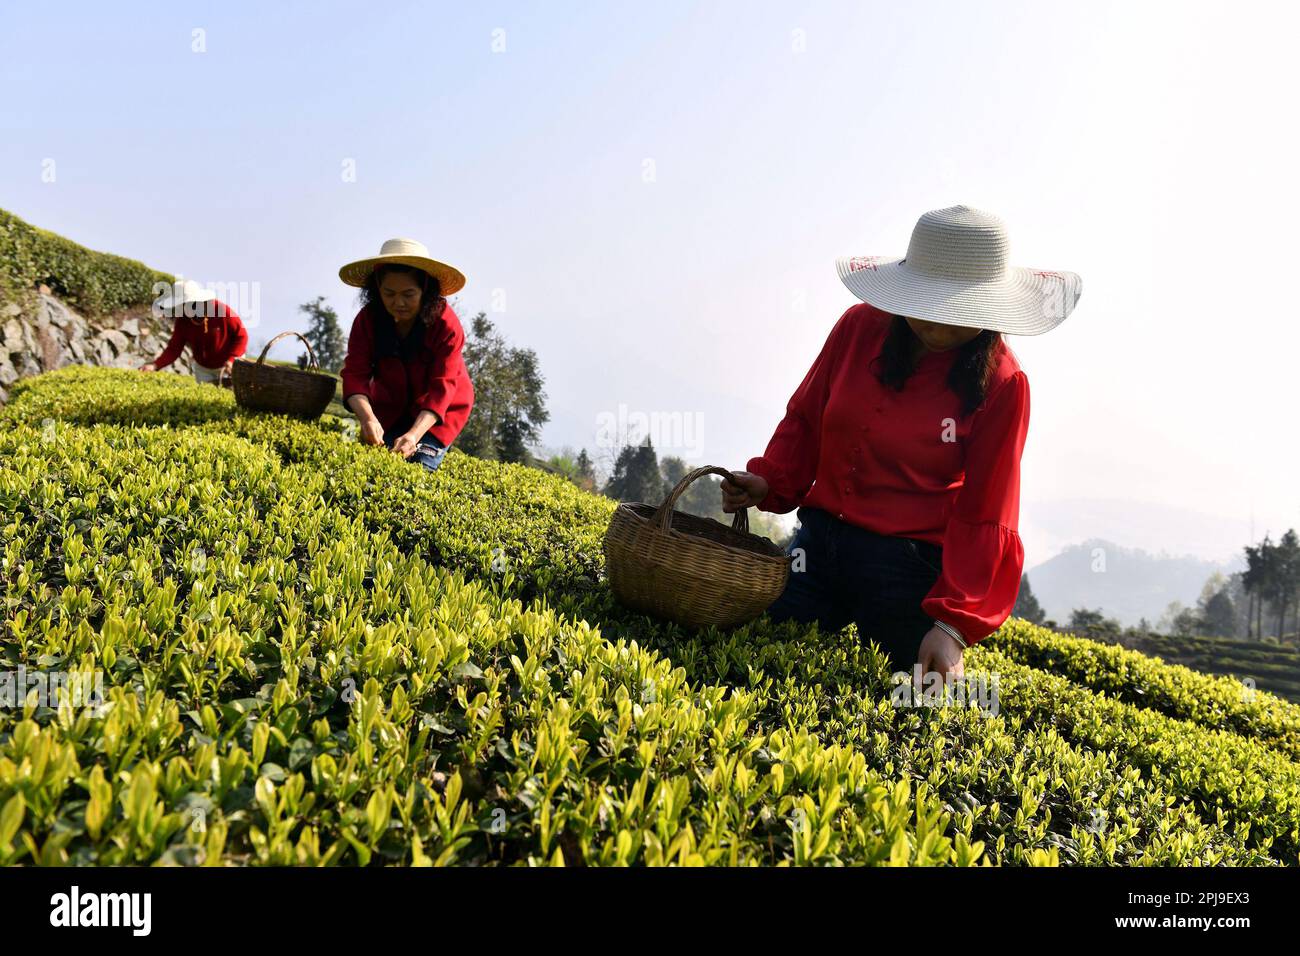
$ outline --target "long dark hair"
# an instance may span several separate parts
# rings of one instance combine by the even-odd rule
[[[359,295],[360,304],[367,308],[376,319],[384,319],[393,324],[393,318],[383,303],[379,286],[384,276],[394,273],[410,275],[421,287],[421,304],[416,318],[423,326],[429,326],[441,319],[447,303],[442,295],[439,281],[428,273],[413,266],[397,263],[379,265],[372,271]]]
[[[1005,345],[1000,332],[986,329],[969,342],[959,347],[946,384],[962,399],[962,416],[968,416],[981,406],[986,396],[989,378]],[[893,314],[889,329],[879,355],[870,363],[881,383],[899,392],[903,389],[907,380],[915,370],[916,347],[919,340],[904,317]]]

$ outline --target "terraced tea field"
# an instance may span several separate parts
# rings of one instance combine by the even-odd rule
[[[1183,666],[1212,675],[1231,676],[1294,702],[1300,702],[1300,649],[1293,645],[1207,636],[1186,637],[1150,633],[1134,638],[1125,638],[1125,646],[1150,656],[1157,656],[1168,663]]]
[[[17,384],[0,420],[0,578],[3,582],[3,672],[102,674],[105,702],[100,708],[52,707],[34,692],[0,709],[0,864],[60,864],[959,865],[1296,864],[1300,850],[1300,708],[1266,692],[1014,621],[967,656],[969,674],[997,680],[997,714],[970,707],[895,707],[886,664],[851,628],[835,634],[763,620],[729,633],[691,634],[628,612],[613,602],[602,578],[601,536],[615,504],[534,469],[475,460],[454,450],[434,474],[351,440],[335,417],[311,424],[239,412],[228,392],[174,377],[74,367]]]

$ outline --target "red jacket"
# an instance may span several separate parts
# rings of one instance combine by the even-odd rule
[[[845,521],[880,534],[915,538],[943,546],[942,574],[922,603],[923,612],[956,628],[973,644],[1000,628],[1015,606],[1025,556],[1018,532],[1020,460],[1027,433],[1030,404],[1027,378],[1009,348],[1001,348],[982,407],[963,419],[960,399],[945,383],[958,350],[925,352],[901,393],[880,383],[868,365],[878,354],[889,326],[889,315],[867,304],[851,307],[833,328],[820,354],[794,394],[763,456],[750,459],[746,468],[768,480],[771,491],[758,508],[782,514],[802,505],[823,509]]]
[[[448,447],[461,432],[473,407],[474,390],[461,353],[465,339],[461,322],[448,304],[440,320],[425,329],[421,340],[398,341],[395,323],[386,313],[376,318],[367,306],[356,315],[350,332],[347,353],[341,373],[345,403],[352,395],[365,394],[385,431],[411,428],[420,409],[436,412],[440,421],[430,429],[434,437]]]
[[[246,330],[238,314],[231,308],[217,299],[204,304],[203,315],[193,318],[182,316],[175,318],[175,324],[169,341],[163,352],[154,360],[155,367],[161,369],[171,364],[180,356],[185,346],[190,346],[192,360],[199,365],[208,368],[220,368],[229,360],[244,354],[248,339]]]

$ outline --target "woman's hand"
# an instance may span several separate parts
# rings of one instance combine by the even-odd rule
[[[404,458],[409,459],[416,449],[420,437],[424,432],[414,435],[408,432],[401,435],[395,439],[392,447],[392,451],[399,454]]]
[[[723,512],[730,513],[756,506],[767,497],[769,486],[767,480],[760,476],[746,471],[732,471],[734,481],[723,479],[720,485],[723,501]]]
[[[154,372],[157,370],[155,365],[151,362],[146,362],[140,366],[140,370],[146,372]]]
[[[384,433],[383,427],[377,418],[371,417],[360,422],[360,438],[363,444],[383,446],[383,437]]]
[[[945,680],[950,676],[957,678],[964,676],[963,649],[953,637],[938,626],[934,626],[927,632],[919,648],[918,661],[922,666],[922,675],[937,671]]]
[[[421,409],[416,416],[415,421],[408,431],[395,440],[392,450],[407,459],[413,454],[426,433],[441,422],[441,418],[435,412],[425,409]]]

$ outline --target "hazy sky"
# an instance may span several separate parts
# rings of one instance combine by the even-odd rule
[[[1013,264],[1080,272],[1084,294],[1068,322],[1042,337],[1009,339],[1030,377],[1033,410],[1024,462],[1022,528],[1030,566],[1069,541],[1126,534],[1121,543],[1219,558],[1246,542],[1253,508],[1257,535],[1300,524],[1295,388],[1300,324],[1292,283],[1300,214],[1295,106],[1299,17],[1292,5],[1167,3],[561,2],[510,3],[309,3],[5,4],[0,18],[0,206],[80,242],[207,282],[242,283],[257,291],[255,343],[301,323],[296,304],[324,293],[349,324],[356,304],[336,269],[395,235],[418,238],[470,278],[457,304],[463,318],[485,309],[512,341],[538,351],[552,410],[546,445],[584,447],[607,460],[610,424],[652,419],[661,451],[734,468],[761,451],[832,324],[854,300],[833,272],[837,254],[903,255],[919,214],[961,202],[1000,214],[1010,228]]]

